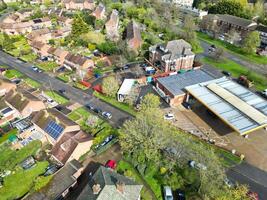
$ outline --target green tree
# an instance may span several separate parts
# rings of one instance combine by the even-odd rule
[[[87,33],[90,29],[90,28],[83,20],[80,16],[78,16],[74,18],[72,25],[72,29],[71,34],[72,38],[77,39],[78,39],[81,34]]]
[[[98,49],[102,52],[109,55],[119,53],[119,50],[115,43],[110,41],[108,41],[103,43],[102,43],[98,45],[97,46]]]
[[[118,82],[115,77],[111,76],[109,77],[107,77],[103,79],[102,85],[102,89],[103,93],[107,95],[107,96],[114,97],[115,97],[117,92],[119,88],[119,86]]]
[[[183,38],[192,45],[192,49],[194,50],[198,49],[200,45],[197,39],[196,32],[195,33],[196,27],[196,25],[194,19],[191,15],[186,15],[184,19],[184,23],[183,28],[184,32],[183,33]]]
[[[256,48],[260,45],[260,37],[258,32],[254,31],[249,33],[248,33],[243,42],[242,47],[242,48],[244,52],[254,54],[256,52]]]
[[[160,98],[157,96],[153,94],[149,94],[145,95],[141,102],[141,109],[144,110],[158,108],[160,104]]]

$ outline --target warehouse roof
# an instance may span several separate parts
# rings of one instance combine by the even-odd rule
[[[221,119],[227,124],[242,135],[253,131],[260,128],[267,126],[267,101],[263,99],[247,89],[240,85],[224,77],[222,78],[211,81],[186,87],[186,90]]]
[[[167,77],[159,78],[157,79],[160,84],[162,85],[170,92],[175,96],[179,95],[184,94],[184,93],[183,89],[188,86],[200,83],[215,79],[213,77],[201,70],[192,70],[194,71],[190,71],[180,74],[172,75]]]

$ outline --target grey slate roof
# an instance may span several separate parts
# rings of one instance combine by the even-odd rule
[[[140,194],[140,192],[143,186],[136,183],[130,179],[117,173],[110,169],[109,169],[102,166],[96,171],[92,178],[80,194],[77,200],[131,200],[137,200]],[[125,183],[124,184],[124,192],[122,193],[117,190],[116,185],[117,181]],[[94,184],[99,184],[101,188],[101,190],[97,195],[93,194],[93,192],[92,188]]]
[[[258,25],[256,30],[260,32],[262,32],[267,33],[267,26],[259,25]]]
[[[162,59],[167,60],[171,60],[181,58],[179,57],[194,55],[194,54],[191,50],[192,47],[191,46],[189,43],[182,39],[178,40],[173,40],[168,42],[164,44],[158,44],[153,46],[148,49],[151,51],[155,51],[155,50],[161,53],[162,57]]]
[[[214,79],[214,78],[203,71],[201,70],[192,70],[194,71],[189,71],[182,74],[178,74],[169,76],[168,77],[158,78],[157,81],[161,84],[170,92],[175,96],[184,94],[184,88],[188,86],[204,82],[209,81]]]

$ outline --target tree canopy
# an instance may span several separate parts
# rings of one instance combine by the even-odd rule
[[[115,77],[111,76],[104,78],[102,83],[102,87],[103,93],[107,95],[108,96],[114,97],[116,94],[119,88],[119,86],[118,82]]]
[[[249,53],[255,54],[254,53],[256,52],[256,48],[260,45],[260,37],[258,32],[254,31],[249,33],[248,33],[244,40],[243,45],[242,43],[242,48],[244,52]]]

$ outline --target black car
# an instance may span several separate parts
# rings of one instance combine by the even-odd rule
[[[185,192],[181,190],[177,190],[177,200],[185,200],[186,199],[185,196]]]
[[[226,76],[230,77],[231,75],[231,73],[227,71],[222,71],[222,75],[223,74]]]
[[[98,108],[94,108],[93,111],[99,114],[100,113],[102,113],[102,110]]]
[[[92,105],[88,104],[84,106],[90,110],[94,110],[94,107]]]
[[[66,91],[64,89],[60,89],[59,92],[59,93],[64,94]]]

